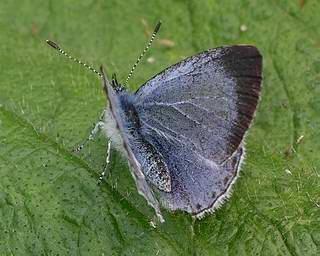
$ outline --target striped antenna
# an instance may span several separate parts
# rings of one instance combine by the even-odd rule
[[[133,66],[123,86],[125,87],[133,74],[134,71],[137,66],[138,65],[142,58],[150,47],[156,35],[159,30],[161,25],[161,21],[158,21],[158,22],[147,45],[144,49],[140,56],[139,56],[137,60]]]
[[[73,57],[69,54],[60,48],[58,44],[52,41],[48,40],[46,40],[46,43],[51,46],[51,47],[55,49],[68,58],[79,64],[92,71],[98,75],[102,78],[103,77],[102,74],[95,69],[89,65],[81,61],[74,57]]]

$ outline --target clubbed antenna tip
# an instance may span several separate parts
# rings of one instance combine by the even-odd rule
[[[57,46],[59,45],[54,42],[49,40],[45,40],[47,41],[45,42],[53,48],[57,50],[61,49],[59,48],[61,47]]]
[[[154,28],[154,33],[157,33],[158,32],[160,28],[162,23],[160,19],[156,25],[155,30]]]

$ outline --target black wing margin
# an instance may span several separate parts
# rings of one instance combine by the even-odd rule
[[[233,154],[240,144],[253,119],[254,115],[260,95],[262,76],[261,77],[262,69],[262,58],[256,47],[249,47],[239,46],[226,49],[226,57],[224,58],[223,65],[228,74],[235,79],[235,83],[237,99],[236,104],[238,117],[232,128],[230,139],[230,146],[227,151],[227,155],[229,156]]]

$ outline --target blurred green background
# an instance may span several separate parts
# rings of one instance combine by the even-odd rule
[[[320,255],[320,15],[320,4],[319,0],[221,1],[216,0],[196,1],[119,1],[113,0],[17,1],[1,0],[0,6],[0,255]],[[167,222],[154,228],[149,223],[154,219],[154,212],[137,192],[126,162],[113,150],[110,178],[101,187],[95,184],[104,161],[106,142],[102,135],[79,155],[72,154],[70,150],[85,138],[106,104],[98,77],[59,55],[43,42],[48,38],[56,41],[68,51],[96,67],[103,63],[109,74],[115,71],[122,83],[147,42],[146,27],[151,30],[159,18],[164,22],[159,37],[130,82],[130,89],[134,91],[144,82],[156,73],[185,57],[206,49],[231,44],[255,44],[260,50],[264,59],[264,76],[262,97],[254,123],[247,137],[247,158],[230,200],[214,214],[196,222],[186,214],[163,211]]]

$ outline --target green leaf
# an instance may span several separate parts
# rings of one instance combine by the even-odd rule
[[[224,1],[211,0],[203,1],[102,1],[53,1],[28,0],[24,1],[1,1],[0,6],[0,206],[0,255],[320,255],[320,45],[320,4],[318,0]],[[206,49],[229,44],[254,44],[260,49],[264,58],[264,79],[262,96],[255,120],[246,139],[247,157],[231,199],[214,214],[194,222],[188,214],[164,211],[166,222],[153,228],[149,221],[154,221],[154,212],[137,192],[126,162],[116,151],[112,151],[111,173],[107,182],[97,187],[97,178],[105,160],[106,140],[102,135],[78,155],[71,153],[72,148],[84,140],[106,104],[98,77],[60,56],[44,43],[46,38],[56,41],[66,50],[96,67],[103,63],[109,74],[117,72],[120,82],[124,79],[146,43],[142,19],[146,20],[151,30],[158,19],[164,21],[159,36],[174,42],[176,47],[167,47],[156,42],[146,57],[154,57],[155,63],[144,62],[138,67],[129,85],[133,91],[151,76],[185,57]],[[242,25],[247,27],[246,31],[239,30]]]

